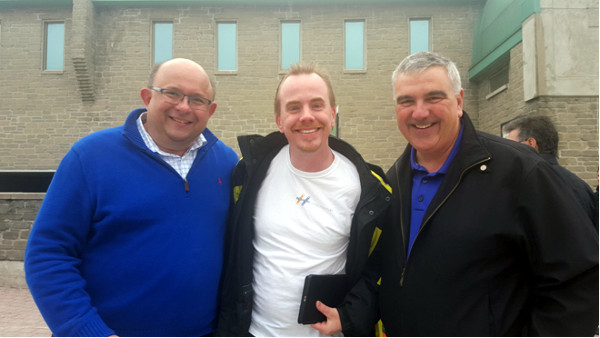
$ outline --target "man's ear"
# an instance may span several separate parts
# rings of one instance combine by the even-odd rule
[[[148,88],[142,88],[140,92],[140,95],[145,106],[146,107],[148,107],[152,97],[152,90]]]
[[[539,150],[537,144],[537,140],[535,138],[531,137],[523,141],[526,143],[530,146],[534,148],[535,150],[539,152]]]
[[[283,128],[281,124],[280,115],[281,114],[276,114],[275,117],[276,123],[281,134],[282,132],[283,134]]]
[[[459,119],[463,114],[463,106],[464,94],[464,90],[461,88],[459,95],[456,96],[457,102],[457,109]]]
[[[212,116],[216,110],[217,106],[217,104],[213,102],[213,104],[212,102],[209,108],[209,118],[212,117]]]
[[[335,124],[337,112],[336,107],[332,107],[332,119],[331,126],[332,128],[335,127]]]

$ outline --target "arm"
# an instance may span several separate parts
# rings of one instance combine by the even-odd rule
[[[370,257],[366,268],[360,279],[351,290],[345,298],[341,306],[337,308],[331,308],[318,301],[316,305],[318,310],[325,315],[326,320],[322,322],[310,325],[325,335],[331,335],[339,332],[343,332],[344,336],[372,336],[374,332],[376,322],[379,318],[378,295],[378,282],[380,274],[380,260],[381,242],[380,240],[373,253]]]
[[[32,295],[43,317],[54,335],[63,336],[108,336],[115,333],[105,325],[93,306],[85,288],[86,284],[80,273],[81,255],[89,233],[93,205],[82,166],[76,153],[72,149],[61,162],[46,195],[30,234],[25,254],[25,265],[26,279]]]
[[[215,336],[221,336],[225,337],[246,335],[250,323],[246,322],[252,316],[245,311],[250,311],[252,307],[252,297],[253,295],[251,286],[240,287],[240,275],[238,265],[241,264],[238,259],[239,255],[238,250],[244,250],[239,242],[240,234],[239,235],[238,219],[240,216],[241,206],[244,202],[240,200],[244,186],[246,175],[246,163],[242,158],[236,166],[233,171],[231,179],[231,188],[232,192],[229,207],[229,211],[225,238],[223,267],[220,284],[219,298],[218,324],[215,332]],[[252,245],[250,241],[244,241],[243,245]]]
[[[526,244],[535,284],[535,297],[528,335],[592,336],[598,323],[598,237],[588,217],[572,196],[570,190],[550,168],[544,165],[539,165],[523,181],[523,187],[519,200],[527,240]]]

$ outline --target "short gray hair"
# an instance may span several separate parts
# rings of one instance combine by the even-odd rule
[[[558,156],[558,151],[559,135],[554,125],[548,116],[521,116],[503,125],[503,131],[508,134],[514,130],[519,130],[517,136],[519,142],[523,142],[530,138],[534,138],[536,141],[539,153],[552,155],[556,157]]]
[[[455,95],[459,94],[462,88],[460,75],[454,62],[447,58],[432,52],[418,52],[408,56],[398,65],[392,75],[392,87],[395,87],[396,81],[399,75],[419,73],[424,71],[433,66],[439,66],[444,68],[447,72]]]

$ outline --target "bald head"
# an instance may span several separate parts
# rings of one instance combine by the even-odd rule
[[[200,86],[210,94],[207,98],[213,101],[216,94],[215,86],[212,80],[201,65],[189,59],[183,58],[176,58],[155,65],[150,74],[148,82],[148,87],[152,87],[155,86],[156,81],[161,81],[167,74],[170,76],[188,76],[193,73],[197,77]]]

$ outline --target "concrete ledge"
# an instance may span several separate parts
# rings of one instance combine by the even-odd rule
[[[0,192],[0,199],[7,200],[41,200],[45,197],[45,193],[30,193],[8,192]]]
[[[24,267],[24,261],[0,261],[0,287],[15,288],[21,288],[26,289],[27,285],[25,280]]]

